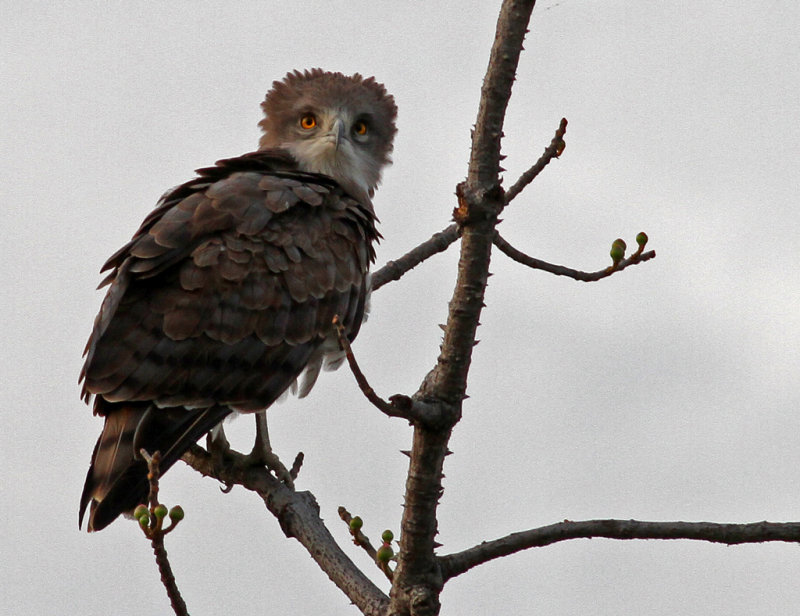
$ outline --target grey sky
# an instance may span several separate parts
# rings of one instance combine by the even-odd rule
[[[501,231],[513,244],[537,257],[587,270],[605,267],[612,239],[647,231],[658,259],[590,285],[527,270],[496,254],[464,415],[452,442],[439,524],[443,554],[510,532],[563,520],[603,517],[725,521],[800,520],[800,345],[800,219],[796,211],[800,174],[800,7],[793,1],[683,3],[556,0],[538,3],[506,124],[507,184],[539,157],[563,115],[570,121],[565,152],[505,213]],[[160,614],[169,611],[148,546],[132,523],[119,522],[92,537],[76,530],[78,497],[100,423],[79,400],[77,381],[83,347],[100,301],[98,267],[130,236],[164,190],[192,177],[192,169],[256,148],[260,101],[273,80],[291,69],[313,67],[375,75],[395,95],[400,111],[394,161],[375,200],[384,237],[377,262],[394,258],[448,224],[456,185],[465,175],[469,141],[499,2],[429,3],[218,3],[1,3],[2,200],[1,386],[5,423],[0,442],[4,473],[0,602],[11,614]],[[794,614],[799,601],[796,545],[725,547],[689,542],[617,542],[592,539],[534,550],[478,568],[445,587],[442,614],[730,614]],[[164,479],[163,500],[184,505],[188,517],[166,546],[192,614],[356,614],[296,542],[286,540],[257,498],[238,489],[227,495],[180,464]],[[298,488],[314,491],[336,536],[347,545],[347,530],[335,519],[338,504],[364,517],[368,536],[399,525],[410,429],[370,408],[346,370],[324,376],[308,399],[277,405],[269,414],[276,449],[288,460],[300,449],[307,455]],[[354,348],[373,385],[380,393],[413,392],[435,360],[458,256],[453,248],[374,296],[372,315]],[[240,419],[230,428],[247,447],[252,421]]]

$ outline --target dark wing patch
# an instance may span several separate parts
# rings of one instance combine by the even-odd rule
[[[271,404],[300,374],[314,351],[331,332],[331,318],[338,313],[353,336],[363,316],[367,266],[374,257],[372,243],[378,238],[370,205],[363,206],[346,196],[328,177],[292,171],[286,162],[265,152],[220,162],[220,167],[200,170],[201,177],[172,191],[143,224],[133,239],[106,264],[114,268],[111,284],[87,347],[87,357],[83,372],[85,397],[97,393],[109,401],[153,401],[163,406],[194,406],[225,405],[244,410],[258,410]]]

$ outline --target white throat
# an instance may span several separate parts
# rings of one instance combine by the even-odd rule
[[[372,193],[378,181],[379,171],[362,150],[355,148],[347,138],[340,139],[337,146],[337,141],[326,134],[315,138],[306,139],[284,144],[283,147],[290,151],[297,161],[301,170],[330,176],[340,184],[345,191],[361,202],[369,202]]]

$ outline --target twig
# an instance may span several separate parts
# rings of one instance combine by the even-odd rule
[[[493,240],[496,247],[512,259],[531,268],[545,271],[557,275],[566,276],[579,281],[590,282],[597,281],[607,277],[632,265],[637,265],[653,258],[657,255],[654,250],[644,252],[638,251],[626,259],[622,259],[619,263],[595,272],[585,272],[559,265],[549,263],[529,256],[510,245],[497,231]]]
[[[143,448],[140,452],[148,466],[149,496],[148,494],[149,512],[142,514],[147,516],[149,523],[140,522],[145,534],[150,540],[160,574],[161,581],[165,588],[173,610],[176,616],[188,616],[188,610],[178,588],[168,557],[164,544],[164,536],[175,528],[179,520],[171,517],[172,521],[169,527],[163,528],[163,521],[166,514],[166,507],[160,504],[158,500],[160,470],[159,466],[161,456],[158,450],[150,456]],[[157,510],[163,508],[163,513]]]
[[[507,536],[480,544],[464,551],[440,557],[439,561],[444,579],[448,580],[480,564],[530,548],[541,547],[562,541],[579,538],[604,538],[624,540],[635,539],[684,539],[699,540],[730,545],[776,541],[800,543],[800,522],[782,523],[759,522],[747,524],[725,524],[705,522],[651,522],[645,521],[605,519],[605,520],[565,521],[547,526],[511,534]]]
[[[505,203],[508,204],[531,183],[553,158],[558,158],[563,151],[565,146],[563,138],[565,134],[568,122],[566,118],[562,118],[559,126],[551,142],[547,147],[542,155],[532,167],[523,173],[517,181],[505,192]]]
[[[304,459],[304,452],[298,452],[293,463],[289,473],[292,480],[296,480],[303,463]]]
[[[371,290],[375,291],[387,283],[398,280],[406,273],[430,257],[444,251],[460,237],[460,230],[458,224],[452,224],[439,232],[398,259],[388,262],[372,274],[371,283]]]
[[[333,323],[336,330],[339,342],[345,352],[348,363],[359,387],[367,399],[377,408],[386,415],[393,417],[398,417],[413,421],[420,418],[414,414],[414,401],[407,396],[400,394],[393,395],[390,402],[383,400],[369,384],[358,364],[338,315],[333,317]]]
[[[337,510],[340,518],[347,524],[354,541],[354,544],[362,548],[372,560],[375,560],[377,555],[377,551],[371,543],[368,537],[358,528],[354,528],[351,523],[353,518],[346,508],[340,505]]]
[[[362,548],[375,563],[391,583],[393,579],[393,570],[389,567],[388,562],[384,562],[378,559],[378,552],[371,543],[369,539],[361,530],[360,519],[358,525],[353,524],[354,519],[344,506],[340,506],[338,509],[339,516],[348,526],[349,531],[353,539],[354,544]]]

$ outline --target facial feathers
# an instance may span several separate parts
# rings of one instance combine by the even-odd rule
[[[288,73],[282,81],[275,81],[262,104],[266,116],[259,124],[264,132],[259,144],[260,149],[279,147],[288,150],[297,160],[301,170],[329,175],[357,200],[369,200],[380,180],[382,167],[391,162],[392,143],[396,130],[395,122],[397,111],[393,97],[371,77],[366,79],[358,74],[350,76],[313,69],[302,72],[296,71]]]

